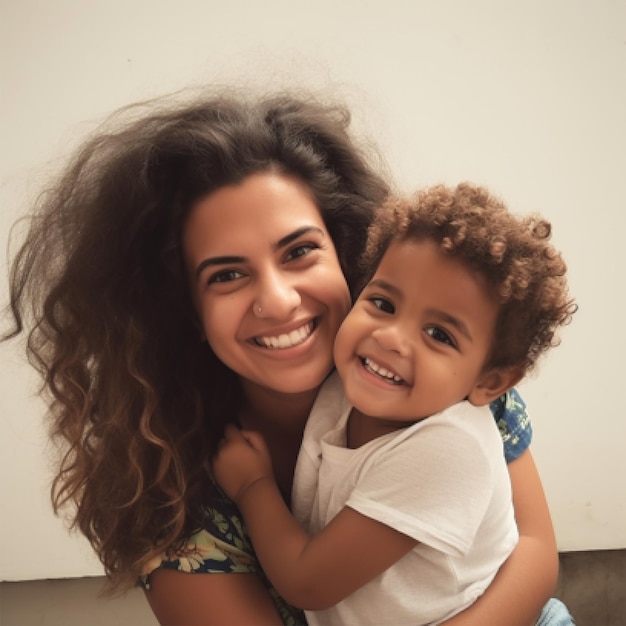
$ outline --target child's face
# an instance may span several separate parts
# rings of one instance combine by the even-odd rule
[[[468,397],[480,382],[483,368],[490,350],[498,312],[498,304],[490,295],[481,278],[453,257],[445,256],[432,240],[392,242],[372,279],[366,287],[339,330],[334,349],[335,361],[349,401],[364,414],[396,421],[412,421],[432,415]]]

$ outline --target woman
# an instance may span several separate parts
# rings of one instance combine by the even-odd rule
[[[287,501],[303,428],[318,388],[332,368],[332,342],[360,273],[356,264],[373,211],[389,193],[387,185],[347,133],[349,115],[342,109],[287,95],[259,100],[225,95],[147,112],[113,131],[103,130],[83,147],[56,186],[43,197],[26,240],[12,265],[11,303],[16,325],[13,335],[27,329],[29,357],[45,379],[54,436],[62,440],[64,455],[52,488],[55,508],[75,504],[74,523],[92,543],[114,588],[129,588],[141,574],[149,574],[148,599],[161,624],[274,623],[301,619],[273,596],[251,553],[235,509],[215,488],[206,469],[226,423],[233,422],[261,431],[269,443],[277,476]],[[521,542],[485,595],[466,612],[454,617],[454,623],[532,623],[556,583],[557,555],[549,514],[528,446],[529,431],[513,395],[499,410],[512,432],[504,433],[517,459],[509,464]]]

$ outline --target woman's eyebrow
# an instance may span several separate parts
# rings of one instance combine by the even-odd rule
[[[322,229],[316,226],[311,225],[307,225],[299,228],[294,231],[283,237],[274,244],[274,248],[278,249],[287,245],[294,241],[303,235],[311,232],[315,232],[321,235],[325,235]]]
[[[196,277],[199,277],[202,272],[205,268],[210,266],[232,264],[237,264],[246,262],[246,257],[234,256],[219,256],[217,257],[211,257],[207,258],[200,262],[196,269]]]
[[[240,256],[218,256],[207,258],[200,262],[197,267],[195,273],[198,278],[203,270],[210,266],[245,263],[248,258]],[[317,226],[307,225],[297,229],[278,240],[273,246],[276,250],[288,245],[300,237],[310,232],[315,232],[324,236],[323,230]]]

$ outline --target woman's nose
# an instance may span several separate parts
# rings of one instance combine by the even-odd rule
[[[256,299],[253,305],[253,310],[255,315],[260,318],[287,319],[300,305],[302,300],[298,289],[285,275],[279,272],[270,272],[259,281],[259,288]]]

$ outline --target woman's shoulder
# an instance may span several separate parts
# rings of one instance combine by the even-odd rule
[[[241,515],[234,503],[220,491],[212,500],[211,504],[201,507],[201,522],[198,528],[184,543],[182,547],[168,551],[152,561],[146,569],[140,581],[145,590],[151,589],[150,578],[157,570],[173,570],[188,574],[233,573],[258,575],[269,595],[284,624],[290,625],[305,624],[303,613],[287,604],[275,591],[265,576],[254,552],[251,542],[246,533]]]
[[[229,573],[259,573],[261,569],[243,525],[242,517],[233,502],[224,496],[214,498],[210,505],[206,505],[201,508],[201,520],[198,528],[184,543],[181,547],[167,551],[152,561],[144,571],[145,579],[149,578],[150,573],[159,567],[191,573]]]

